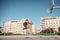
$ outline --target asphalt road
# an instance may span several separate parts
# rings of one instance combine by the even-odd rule
[[[60,36],[0,36],[0,40],[60,40]]]
[[[0,40],[60,40],[60,38],[0,38]]]

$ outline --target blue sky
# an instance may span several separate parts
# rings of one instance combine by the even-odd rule
[[[54,17],[59,16],[60,18],[60,9],[54,9],[52,13],[53,14],[50,14],[46,12],[47,8],[51,7],[50,6],[50,0],[0,0],[0,25],[4,24],[2,23],[6,21],[16,20],[20,20],[24,18],[28,18],[32,20],[33,24],[35,24],[37,28],[40,28],[40,18],[48,17],[52,15],[52,17]],[[57,4],[60,5],[60,0],[55,0],[56,6]]]

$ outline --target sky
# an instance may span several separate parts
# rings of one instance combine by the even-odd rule
[[[3,22],[15,20],[20,20],[26,18],[27,18],[31,19],[34,25],[36,25],[37,28],[40,28],[40,19],[46,17],[50,17],[50,16],[54,17],[58,17],[56,16],[60,17],[60,9],[53,9],[53,12],[51,13],[47,13],[47,10],[50,6],[50,1],[52,0],[0,0],[0,25],[3,25]],[[55,0],[55,4],[58,5],[60,5],[60,0]]]

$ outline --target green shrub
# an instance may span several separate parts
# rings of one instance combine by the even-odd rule
[[[14,33],[5,33],[5,35],[12,35]]]
[[[58,35],[60,35],[60,32],[55,33]]]
[[[0,33],[0,35],[4,35],[4,33]]]

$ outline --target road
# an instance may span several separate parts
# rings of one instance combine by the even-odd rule
[[[60,40],[60,36],[0,36],[0,40]]]

